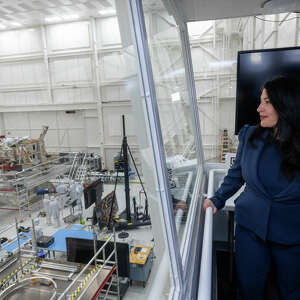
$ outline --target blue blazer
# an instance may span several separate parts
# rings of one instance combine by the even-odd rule
[[[235,201],[235,217],[236,223],[252,231],[262,239],[288,245],[296,244],[300,244],[300,182],[298,177],[292,180],[286,188],[279,193],[272,196],[268,193],[258,177],[258,164],[260,156],[264,147],[264,142],[261,140],[255,140],[256,148],[252,147],[248,144],[248,140],[256,127],[247,125],[241,129],[239,136],[239,144],[235,162],[224,179],[223,183],[215,194],[211,199],[214,203],[217,209],[224,207],[226,200],[239,190],[244,183],[246,183],[245,189]],[[266,164],[266,171],[268,167]]]

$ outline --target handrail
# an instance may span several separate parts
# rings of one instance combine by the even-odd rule
[[[213,212],[211,207],[207,207],[205,214],[205,218],[203,238],[201,258],[200,271],[199,283],[198,288],[198,300],[211,300],[212,278],[212,254],[213,232]],[[211,198],[214,194],[215,190],[215,173],[225,173],[229,170],[225,169],[211,169],[209,172],[208,187],[207,194],[207,198]]]
[[[53,293],[50,299],[48,300],[53,300],[56,298],[57,290],[57,285],[55,281],[51,278],[47,276],[34,276],[32,277],[26,278],[22,280],[16,282],[10,285],[0,293],[0,299],[6,299],[8,295],[9,297],[10,292],[12,292],[27,285],[31,284],[37,281],[42,281],[42,280],[46,281],[48,286],[50,286],[49,283],[50,282],[53,286]]]
[[[205,214],[205,219],[203,239],[202,250],[200,270],[200,276],[198,290],[198,300],[211,300],[212,274],[212,247],[213,225],[213,216],[212,207],[207,207]]]
[[[87,270],[92,263],[92,262],[96,260],[98,256],[103,250],[108,243],[113,239],[115,239],[115,237],[114,233],[110,235],[106,241],[96,253],[85,266],[81,271],[74,279],[72,282],[64,291],[57,300],[61,300],[66,299],[67,295],[67,294],[78,280],[83,273]],[[102,270],[105,264],[105,263],[99,268]],[[115,249],[114,249],[109,257],[114,253],[115,253]]]

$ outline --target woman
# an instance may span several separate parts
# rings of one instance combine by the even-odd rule
[[[277,282],[283,300],[300,300],[300,119],[300,83],[295,79],[284,77],[279,77],[265,83],[261,96],[260,104],[257,110],[260,116],[260,124],[256,126],[244,126],[239,133],[239,145],[235,162],[225,178],[223,183],[214,196],[204,201],[203,208],[212,207],[213,213],[225,206],[225,201],[229,198],[246,182],[246,187],[236,200],[235,209],[236,228],[235,233],[235,241],[239,299],[259,300],[263,298],[266,281],[271,264],[275,267]]]

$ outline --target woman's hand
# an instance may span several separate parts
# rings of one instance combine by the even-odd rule
[[[181,200],[181,201],[178,202],[175,207],[174,212],[176,213],[178,209],[182,209],[184,211],[188,210],[187,209],[187,207],[186,202],[185,202]]]
[[[217,211],[217,209],[214,204],[211,200],[207,198],[207,199],[204,200],[203,207],[203,208],[205,212],[207,207],[211,207],[214,215]]]

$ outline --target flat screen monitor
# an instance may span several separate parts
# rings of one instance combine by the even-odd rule
[[[115,193],[116,192],[112,191],[102,199],[96,203],[94,210],[93,217],[94,225],[98,223],[100,230],[104,227],[109,227],[113,224],[113,219],[116,215],[118,211],[118,207],[117,200],[115,196],[114,197]]]
[[[102,195],[103,191],[103,183],[101,179],[98,179],[92,183],[87,187],[84,190],[84,199],[85,209],[89,208],[91,205],[101,200]]]
[[[260,97],[264,83],[269,80],[279,76],[288,76],[300,79],[300,47],[293,47],[289,48],[283,48],[243,51],[238,52],[237,77],[236,104],[235,134],[238,134],[239,130],[246,124],[255,125],[259,123],[259,115],[256,110],[260,102]]]
[[[66,237],[67,257],[67,261],[72,262],[87,264],[91,260],[94,255],[94,240]],[[129,247],[128,243],[116,242],[117,253],[118,265],[118,270],[119,276],[124,277],[129,277]],[[105,257],[107,258],[112,252],[114,247],[113,242],[109,242],[105,247]],[[99,250],[106,241],[97,240],[97,249]],[[103,259],[102,250],[98,257],[99,259]],[[113,261],[115,260],[114,254],[110,260]]]

